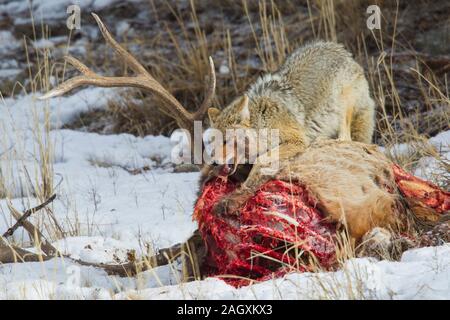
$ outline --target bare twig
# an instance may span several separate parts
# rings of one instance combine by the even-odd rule
[[[8,206],[12,215],[17,221],[22,220],[21,224],[26,231],[28,232],[36,247],[40,248],[47,256],[53,256],[58,252],[44,237],[39,229],[30,222],[24,219],[22,219],[23,215],[19,211],[13,207],[9,201]]]
[[[42,209],[55,200],[57,194],[53,194],[53,195],[46,200],[46,201],[39,205],[33,208],[26,210],[22,216],[18,219],[16,223],[5,232],[2,236],[6,238],[12,236],[15,231],[16,230],[21,226],[26,219],[36,212]]]

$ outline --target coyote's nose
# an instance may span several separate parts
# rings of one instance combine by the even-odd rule
[[[219,166],[219,163],[216,161],[214,161],[210,164],[215,167]]]
[[[211,165],[215,168],[215,172],[220,175],[222,176],[226,176],[232,173],[233,166],[232,165],[224,164],[212,163]]]

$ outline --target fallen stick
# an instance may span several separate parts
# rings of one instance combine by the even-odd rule
[[[43,261],[47,260],[51,258],[43,255],[39,255],[13,245],[8,244],[4,239],[0,237],[0,263],[4,263],[27,262],[34,262]]]
[[[109,275],[117,275],[123,277],[129,276],[133,276],[140,272],[148,270],[152,268],[169,264],[178,256],[179,256],[182,251],[183,244],[179,244],[166,249],[162,249],[159,253],[153,256],[149,257],[145,257],[136,261],[131,261],[126,263],[118,264],[92,263],[77,259],[73,259],[69,257],[70,259],[78,264],[85,266],[90,266],[102,269]]]
[[[33,224],[26,220],[29,216],[45,207],[55,199],[56,195],[54,194],[43,203],[33,208],[26,210],[23,215],[8,202],[8,206],[12,215],[16,219],[16,223],[3,234],[3,237],[0,237],[0,262],[3,263],[26,262],[32,262],[43,261],[51,259],[57,252],[55,248],[45,240],[43,240],[43,235]],[[33,253],[26,250],[10,244],[2,238],[12,236],[19,226],[23,226],[25,230],[29,233],[35,245],[40,248],[45,255]]]
[[[119,264],[90,263],[88,262],[67,257],[76,263],[85,266],[90,266],[102,269],[109,275],[117,275],[122,277],[133,276],[140,272],[146,271],[156,267],[167,265],[173,262],[179,257],[183,259],[184,267],[186,268],[184,276],[187,280],[198,279],[200,276],[200,271],[199,266],[202,262],[197,260],[202,260],[206,255],[204,244],[198,229],[186,242],[180,243],[168,248],[161,249],[158,254],[151,256],[147,256],[135,261]],[[194,257],[185,258],[184,254],[196,256]]]
[[[53,194],[53,195],[46,200],[46,201],[39,205],[33,208],[26,210],[22,216],[18,219],[17,219],[16,223],[5,232],[2,236],[6,238],[12,236],[15,231],[21,226],[22,226],[24,221],[34,213],[44,208],[49,204],[55,200],[57,194]]]

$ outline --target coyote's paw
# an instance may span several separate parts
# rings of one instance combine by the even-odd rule
[[[227,204],[228,202],[226,198],[224,198],[215,204],[212,211],[215,215],[226,215],[228,212],[228,208]]]
[[[232,194],[226,197],[221,200],[215,205],[213,209],[213,213],[219,215],[238,215],[240,210],[248,198],[248,195],[243,193],[232,193]]]

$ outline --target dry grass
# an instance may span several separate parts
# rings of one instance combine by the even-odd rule
[[[0,155],[3,165],[0,171],[0,195],[9,202],[13,199],[21,199],[23,208],[31,208],[35,202],[42,203],[57,191],[54,183],[55,173],[53,169],[54,160],[54,143],[50,134],[51,129],[50,110],[48,103],[44,106],[43,113],[39,109],[36,102],[33,98],[29,107],[33,126],[31,139],[33,148],[30,155],[26,145],[28,130],[19,126],[10,128],[1,127],[1,130],[6,130],[4,137],[14,137],[14,144],[10,146],[11,141],[2,141],[2,149],[7,151]],[[32,38],[24,38],[23,45],[27,63],[27,78],[21,82],[15,83],[13,92],[17,90],[27,96],[31,95],[35,96],[50,89],[50,78],[56,74],[55,63],[51,58],[51,54],[48,48],[41,49],[33,46],[37,39],[37,25],[32,18]],[[48,237],[52,241],[63,238],[66,234],[53,212],[51,205],[33,216],[35,223]],[[47,27],[41,22],[40,32],[44,39],[48,39],[49,33]],[[29,237],[22,233],[21,237],[17,237],[13,240],[18,242],[22,245],[27,243]],[[10,226],[12,222],[10,213],[1,211],[3,218]],[[4,97],[0,94],[0,103],[5,104]],[[32,161],[27,160],[31,157]]]

